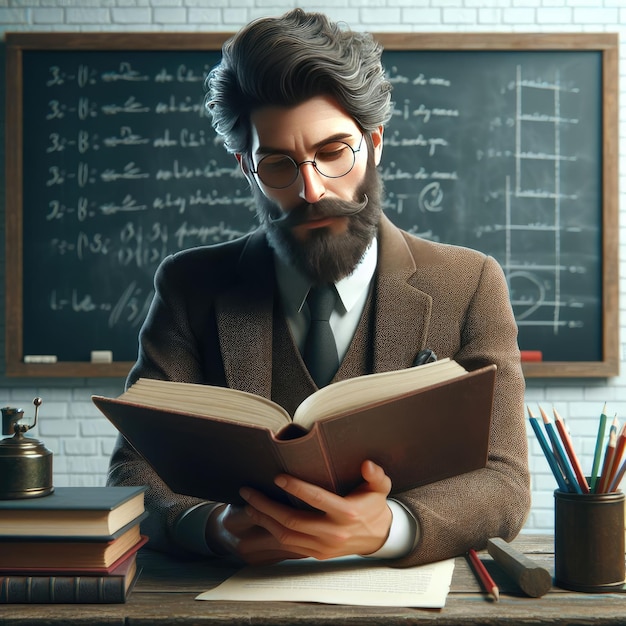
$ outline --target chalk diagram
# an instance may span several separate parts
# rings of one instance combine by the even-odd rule
[[[565,227],[562,219],[565,202],[578,200],[577,192],[569,193],[562,172],[563,164],[577,161],[577,155],[565,152],[561,139],[568,126],[577,125],[580,120],[563,114],[561,104],[562,96],[577,97],[578,87],[561,85],[558,70],[553,81],[524,78],[522,67],[517,65],[515,81],[515,127],[514,174],[506,176],[504,198],[505,204],[504,217],[505,251],[502,263],[511,292],[511,300],[519,328],[532,326],[549,328],[555,336],[563,327],[574,328],[585,323],[571,314],[573,309],[584,307],[584,302],[570,296],[564,297],[562,278],[564,274],[583,275],[587,271],[583,265],[563,263],[562,233]],[[542,260],[539,256],[536,262],[517,262],[515,232],[522,234],[519,241],[526,237],[542,237],[544,249],[551,253]],[[549,176],[540,177],[542,188],[535,187],[537,169],[545,169]],[[530,111],[525,108],[526,101],[532,98],[534,107]],[[546,110],[535,109],[538,102],[545,103]],[[538,146],[538,139],[545,138],[543,146]],[[528,214],[534,207],[537,211],[537,215]],[[568,308],[568,316],[564,318],[563,309]],[[523,223],[518,220],[521,215],[525,216]],[[577,227],[567,226],[570,231]]]
[[[601,86],[596,58],[556,53],[501,53],[486,61],[481,52],[465,53],[459,63],[442,54],[428,54],[416,70],[397,55],[390,58],[389,71],[394,87],[395,111],[385,135],[385,152],[381,172],[386,192],[385,209],[399,226],[422,238],[478,249],[495,257],[504,270],[519,331],[519,345],[524,350],[541,350],[545,361],[593,361],[601,358],[602,310],[602,177]]]

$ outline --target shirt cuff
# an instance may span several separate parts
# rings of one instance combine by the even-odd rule
[[[396,500],[388,499],[387,503],[392,513],[392,521],[387,539],[381,548],[375,552],[364,556],[367,558],[384,559],[391,559],[404,557],[413,549],[419,540],[420,530],[418,522],[409,510]]]
[[[220,504],[219,503],[203,502],[183,512],[175,523],[174,530],[174,537],[177,544],[191,552],[207,556],[216,556],[214,552],[208,547],[206,540],[206,528],[209,517]]]

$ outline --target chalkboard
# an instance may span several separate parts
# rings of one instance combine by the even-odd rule
[[[124,375],[136,357],[138,332],[152,297],[152,277],[160,260],[179,249],[234,239],[257,225],[246,183],[233,159],[217,141],[203,107],[205,73],[220,60],[220,46],[228,34],[7,34],[7,375],[59,376]],[[520,333],[520,347],[527,354],[542,354],[542,362],[524,362],[526,376],[611,376],[618,372],[617,232],[617,36],[609,34],[524,35],[380,34],[385,68],[393,85],[394,114],[386,130],[381,172],[386,188],[385,211],[397,225],[424,238],[472,247],[493,255],[504,268]],[[89,362],[93,350],[112,350],[113,364]],[[55,355],[58,363],[25,363],[24,355]]]

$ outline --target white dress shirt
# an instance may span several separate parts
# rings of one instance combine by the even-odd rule
[[[377,256],[377,240],[374,239],[352,274],[338,281],[335,285],[339,298],[329,321],[336,341],[339,360],[341,363],[347,351],[364,309],[370,285],[376,268]],[[299,271],[275,256],[276,277],[279,291],[288,323],[295,342],[302,353],[310,321],[310,317],[306,300],[311,284]]]

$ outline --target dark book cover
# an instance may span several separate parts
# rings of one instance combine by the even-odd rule
[[[63,537],[84,536],[108,536],[112,535],[144,512],[144,498],[145,486],[129,487],[58,487],[49,495],[37,498],[0,500],[0,537],[37,536],[51,538],[57,536]]]

